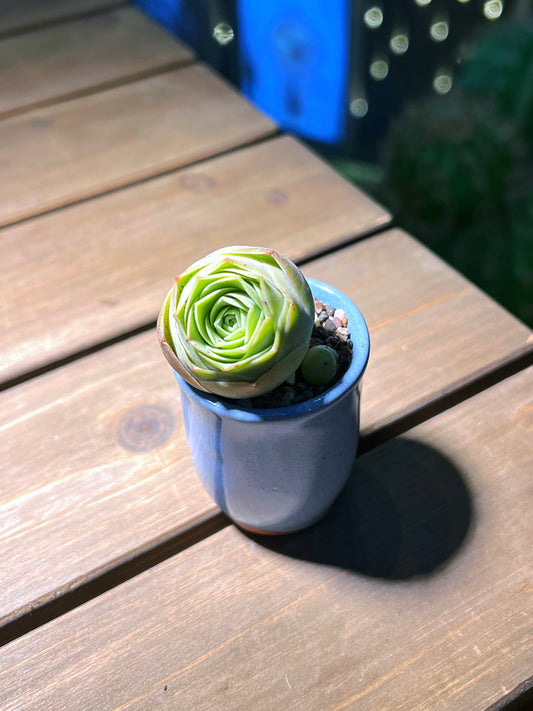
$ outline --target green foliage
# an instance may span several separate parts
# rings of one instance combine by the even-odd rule
[[[456,92],[447,102],[439,97],[411,106],[392,127],[389,133],[385,156],[385,173],[382,188],[392,209],[407,210],[409,217],[425,226],[435,226],[444,236],[452,230],[472,225],[480,210],[486,209],[499,213],[505,200],[505,188],[507,179],[513,164],[513,156],[506,127],[468,97]]]
[[[381,185],[374,192],[392,211],[398,223],[416,235],[467,276],[528,323],[533,324],[533,182],[531,166],[533,140],[533,32],[525,26],[521,28],[503,27],[499,32],[491,32],[481,41],[478,51],[464,69],[464,88],[456,87],[449,96],[433,98],[411,105],[391,127],[384,150],[384,176]]]
[[[531,23],[502,25],[483,36],[477,47],[475,54],[467,64],[461,75],[461,82],[471,95],[492,103],[498,112],[504,117],[511,119],[531,150],[533,146],[533,24]]]
[[[372,194],[378,189],[383,179],[383,168],[378,165],[353,161],[347,158],[338,158],[331,161],[336,170],[342,174],[348,179],[360,186]]]
[[[530,165],[520,164],[513,173],[509,193],[509,231],[512,238],[512,292],[509,299],[509,308],[520,316],[527,323],[533,326],[533,173]]]

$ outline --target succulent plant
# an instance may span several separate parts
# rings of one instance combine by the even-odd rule
[[[194,387],[221,396],[232,398],[249,398],[269,392],[289,377],[299,366],[307,352],[315,318],[313,297],[309,286],[300,270],[289,260],[274,250],[257,247],[239,246],[219,249],[196,262],[177,277],[164,302],[158,320],[158,335],[162,350],[171,367]]]

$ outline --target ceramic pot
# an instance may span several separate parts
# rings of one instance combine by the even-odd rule
[[[221,509],[236,523],[246,529],[261,533],[280,534],[300,530],[319,520],[329,509],[348,479],[356,453],[359,435],[361,381],[369,356],[369,338],[367,326],[357,307],[340,291],[319,281],[308,279],[314,298],[344,310],[354,346],[352,362],[341,380],[324,393],[308,401],[284,407],[255,409],[240,406],[238,401],[219,397],[196,390],[175,373],[180,388],[187,438],[196,469],[205,488]]]

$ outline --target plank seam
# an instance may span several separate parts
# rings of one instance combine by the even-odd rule
[[[185,169],[191,168],[200,165],[217,158],[221,158],[231,153],[253,147],[279,137],[282,133],[279,128],[273,127],[270,131],[256,138],[220,150],[207,156],[191,160],[185,163],[181,163],[169,168],[148,174],[143,177],[133,179],[118,186],[104,189],[83,197],[78,198],[21,218],[10,221],[0,225],[0,231],[11,228],[48,215],[103,197],[125,190],[139,186],[152,180],[166,177]]]
[[[101,569],[97,569],[77,578],[30,603],[6,615],[0,622],[0,647],[93,599],[111,589],[189,548],[230,525],[231,521],[220,511],[201,518],[172,534],[145,546],[136,551],[131,551]]]
[[[518,685],[513,690],[486,709],[486,711],[530,711],[533,707],[533,675]]]
[[[179,69],[185,68],[195,63],[195,57],[191,56],[183,59],[165,63],[155,67],[129,74],[119,78],[106,81],[94,85],[44,99],[11,109],[0,113],[0,120],[3,120],[28,113],[32,111],[63,103],[121,87]]]
[[[15,611],[0,621],[0,647],[87,602],[99,595],[140,574],[225,528],[233,523],[221,511],[200,520],[170,536],[165,537],[156,543],[150,543],[99,570],[93,571]],[[493,368],[488,368],[471,381],[457,384],[452,392],[444,393],[434,401],[419,406],[405,415],[367,435],[362,434],[358,452],[359,456],[400,435],[415,426],[476,395],[533,364],[533,348],[529,348]],[[487,711],[522,711],[522,707],[515,707],[511,704],[508,709],[505,705],[492,708]]]
[[[19,374],[0,383],[0,392],[4,391],[62,367],[134,337],[150,331],[156,328],[156,318],[148,322],[96,343],[86,348],[75,351],[61,358],[52,361],[44,365]],[[314,250],[311,256],[306,255],[300,259],[294,261],[300,266],[314,259],[326,256],[344,247],[360,242],[389,229],[389,225],[384,225],[372,228],[325,246],[320,250]]]
[[[116,0],[116,2],[76,13],[74,9],[74,13],[65,15],[19,25],[10,29],[4,30],[0,30],[0,40],[5,38],[17,36],[25,34],[74,21],[86,19],[102,14],[114,11],[130,5],[129,0]]]
[[[400,435],[430,419],[454,407],[533,365],[533,349],[532,345],[527,345],[522,349],[509,356],[495,366],[489,366],[453,384],[434,399],[419,403],[404,414],[368,433],[361,432],[358,453],[360,455]]]

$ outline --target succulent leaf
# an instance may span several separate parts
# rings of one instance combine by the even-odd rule
[[[269,392],[297,370],[307,352],[314,321],[314,303],[310,288],[300,270],[289,260],[274,250],[255,247],[240,246],[220,249],[197,261],[176,279],[165,300],[158,319],[158,334],[163,353],[171,366],[188,382],[196,388],[230,398],[252,397]]]

